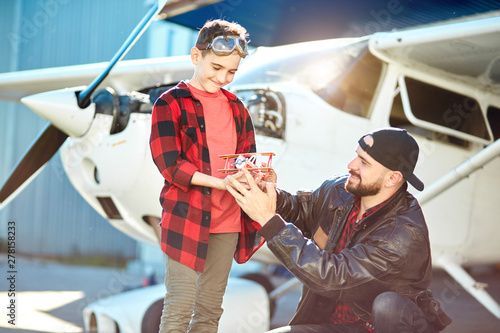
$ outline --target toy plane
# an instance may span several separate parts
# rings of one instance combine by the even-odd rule
[[[238,154],[220,155],[219,157],[226,160],[224,169],[217,170],[222,173],[233,173],[245,168],[250,171],[261,173],[264,173],[272,170],[272,158],[276,154],[268,152],[269,153],[252,153]],[[268,156],[267,162],[262,162],[259,168],[257,159],[261,156]],[[230,163],[231,159],[235,159],[233,163]]]

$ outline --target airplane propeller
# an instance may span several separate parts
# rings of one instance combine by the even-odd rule
[[[96,104],[91,107],[93,94],[97,88],[105,79],[113,68],[128,52],[147,29],[156,17],[163,19],[167,17],[181,14],[191,10],[217,2],[222,0],[161,0],[155,3],[135,28],[109,63],[106,69],[86,87],[57,90],[24,97],[21,101],[38,114],[50,122],[45,128],[22,158],[0,190],[0,210],[9,203],[36,176],[59,149],[68,137],[81,137],[87,132],[91,125],[96,112]]]
[[[104,80],[110,72],[113,67],[124,57],[149,26],[154,18],[160,11],[159,5],[157,2],[139,23],[109,63],[106,69],[97,77],[93,81],[87,88],[80,92],[78,94],[77,98],[79,107],[83,109],[87,108],[90,104],[92,94],[95,90]]]
[[[18,164],[0,191],[0,203],[3,206],[5,200],[11,196],[17,189],[21,190],[28,179],[33,178],[41,171],[41,167],[46,164],[57,151],[67,138],[68,136],[53,125],[48,124]]]

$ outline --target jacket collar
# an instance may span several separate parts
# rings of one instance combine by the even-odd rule
[[[398,204],[406,195],[408,186],[406,181],[397,192],[379,209],[370,216],[377,217],[389,211],[393,210]],[[348,175],[344,176],[346,177],[342,177],[341,181],[337,184],[337,188],[339,200],[336,206],[344,206],[344,209],[348,209],[350,212],[350,209],[354,203],[355,197],[350,193],[345,190],[345,182],[347,181]]]

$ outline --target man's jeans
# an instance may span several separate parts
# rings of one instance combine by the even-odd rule
[[[433,333],[438,332],[426,320],[422,311],[415,303],[406,297],[393,292],[387,292],[381,294],[375,298],[373,305],[373,323],[376,333]],[[271,331],[268,333],[365,333],[369,331],[365,326],[357,325],[343,325],[327,323],[323,324],[297,325],[282,327]]]
[[[422,310],[412,301],[406,297],[394,292],[386,292],[377,296],[374,301],[373,308],[373,323],[375,327],[375,332],[396,333],[433,333],[437,331],[432,325],[428,323]]]

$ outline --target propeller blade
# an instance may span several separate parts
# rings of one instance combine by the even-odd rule
[[[113,68],[128,52],[147,29],[155,18],[163,19],[184,13],[205,6],[222,1],[223,0],[158,0],[152,7],[135,28],[121,47],[111,60],[105,70],[88,85],[85,89],[78,93],[77,99],[78,101],[78,105],[82,110],[90,106],[92,94],[108,75]]]
[[[79,93],[77,98],[79,107],[83,109],[87,108],[91,102],[91,95],[107,76],[115,65],[123,58],[142,35],[152,22],[156,15],[160,12],[163,7],[160,8],[159,4],[157,1],[153,6],[139,23],[109,63],[106,69],[97,77],[93,80],[89,86]]]
[[[35,174],[47,163],[58,150],[65,141],[68,135],[61,131],[51,124],[48,124],[26,153],[21,161],[20,161],[3,186],[0,191],[0,202],[1,206],[4,206],[4,201],[14,198],[8,198],[15,192],[28,184],[27,180],[31,178]]]

